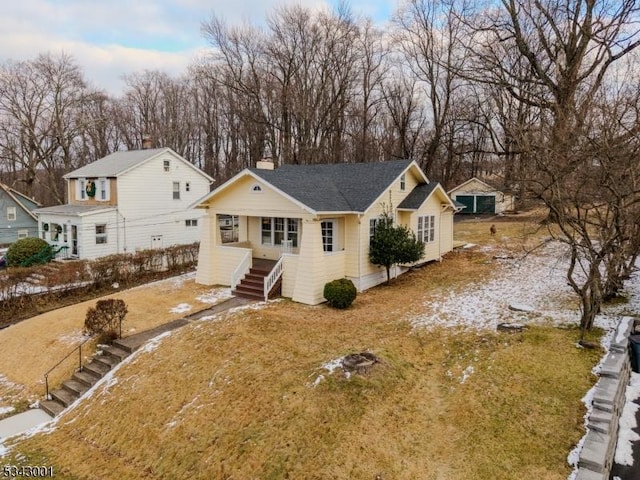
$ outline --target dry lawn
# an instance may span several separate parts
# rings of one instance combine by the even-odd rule
[[[0,382],[0,396],[4,404],[11,403],[26,397],[42,396],[44,392],[43,374],[61,360],[86,338],[82,334],[86,312],[89,307],[95,306],[96,300],[92,300],[45,313],[19,323],[0,331],[0,350],[3,354],[0,358],[0,370],[9,382]],[[123,324],[123,336],[148,329],[171,320],[183,317],[184,313],[170,313],[171,309],[181,303],[189,303],[196,309],[206,308],[206,305],[197,301],[196,297],[210,291],[210,287],[205,287],[195,284],[194,280],[184,280],[179,277],[175,279],[165,280],[115,293],[104,298],[119,298],[124,300],[128,307],[129,312]],[[52,373],[49,380],[51,385],[56,385],[67,379],[80,362],[76,353]],[[83,350],[84,357],[90,356],[95,349],[95,342],[89,342]]]
[[[380,286],[360,295],[352,307],[342,312],[324,306],[310,307],[284,300],[260,310],[245,310],[214,321],[198,321],[170,334],[154,351],[141,353],[117,372],[117,378],[63,417],[54,432],[35,436],[16,445],[10,461],[55,465],[56,478],[81,479],[286,479],[432,479],[436,480],[565,479],[569,472],[565,456],[582,435],[583,395],[595,381],[590,371],[602,353],[575,348],[577,331],[548,327],[532,327],[523,334],[413,329],[405,319],[424,310],[422,299],[463,286],[466,278],[496,275],[496,267],[486,254],[465,250],[399,278],[390,286]],[[367,374],[346,378],[339,372],[330,375],[320,366],[349,352],[372,351],[384,360]],[[519,248],[517,240],[506,240],[506,248]],[[326,377],[313,386],[320,374]]]

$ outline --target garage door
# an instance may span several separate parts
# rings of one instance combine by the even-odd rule
[[[476,212],[480,214],[495,214],[495,196],[482,196],[478,195],[476,198]]]
[[[455,200],[463,204],[467,208],[465,208],[460,212],[463,213],[474,213],[474,196],[472,195],[458,195]]]

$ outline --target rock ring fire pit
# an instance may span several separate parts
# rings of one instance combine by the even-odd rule
[[[380,363],[380,359],[375,354],[368,352],[363,352],[361,353],[355,353],[346,355],[342,360],[342,366],[345,371],[360,373],[367,373],[375,363]]]

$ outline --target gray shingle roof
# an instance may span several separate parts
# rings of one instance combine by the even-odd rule
[[[101,177],[114,177],[127,170],[165,151],[169,151],[169,148],[160,148],[158,149],[130,150],[131,151],[118,151],[80,168],[65,175],[64,178]]]
[[[415,210],[419,209],[422,204],[426,199],[433,191],[439,184],[438,182],[433,182],[426,184],[420,184],[416,186],[402,202],[398,205],[397,209],[406,209]]]
[[[314,210],[320,212],[330,211],[341,212],[351,211],[364,212],[390,185],[412,163],[409,159],[376,163],[355,163],[300,165],[283,165],[275,170],[249,169],[255,174],[280,190]]]

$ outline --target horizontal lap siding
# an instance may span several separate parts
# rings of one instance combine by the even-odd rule
[[[126,221],[126,243],[128,252],[151,248],[151,236],[162,236],[162,246],[167,247],[172,245],[199,242],[199,225],[195,227],[186,227],[185,220],[190,219],[200,220],[204,213],[201,209],[189,209],[188,207],[209,192],[209,181],[203,174],[167,152],[137,167],[118,178],[117,192],[119,203],[118,209],[121,215],[121,221]],[[180,199],[173,200],[173,182],[180,182]],[[164,160],[169,160],[171,167],[169,172],[164,171]],[[186,182],[190,183],[190,191],[186,191]]]
[[[216,284],[230,286],[231,276],[243,259],[245,254],[252,251],[249,249],[217,246],[213,250],[212,260],[213,269],[215,273],[214,278],[214,283]]]

